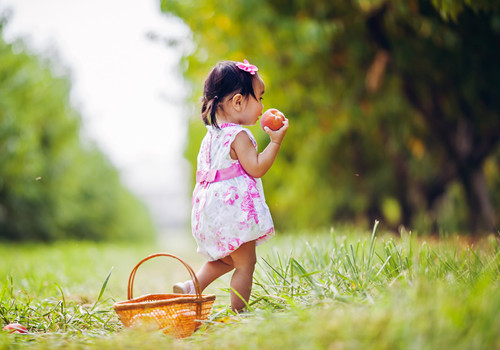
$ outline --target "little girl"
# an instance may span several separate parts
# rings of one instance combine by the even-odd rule
[[[289,124],[286,118],[282,127],[275,132],[266,127],[264,131],[270,136],[270,142],[263,152],[258,153],[256,141],[251,132],[241,125],[255,125],[263,111],[262,97],[266,86],[257,72],[258,68],[250,64],[245,59],[244,63],[229,61],[219,62],[211,71],[205,81],[202,102],[202,117],[208,131],[202,142],[197,161],[196,185],[193,193],[192,204],[192,233],[198,245],[198,251],[208,259],[196,275],[202,291],[216,279],[234,269],[231,281],[231,307],[236,312],[243,310],[250,297],[256,258],[255,247],[271,238],[274,233],[273,221],[268,207],[266,203],[260,178],[270,169],[277,155]],[[195,294],[193,282],[191,280],[174,285],[174,293]]]

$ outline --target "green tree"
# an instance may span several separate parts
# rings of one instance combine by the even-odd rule
[[[163,0],[162,10],[180,17],[191,29],[196,48],[184,59],[185,75],[193,85],[193,96],[199,97],[203,79],[212,65],[220,59],[248,60],[258,65],[267,84],[266,106],[282,109],[291,121],[291,127],[277,164],[265,178],[266,195],[278,225],[282,227],[321,226],[340,221],[370,223],[377,219],[394,228],[401,224],[424,231],[439,230],[490,232],[497,229],[498,196],[500,124],[500,65],[500,15],[498,2],[488,1],[381,1],[357,0],[336,2],[323,0],[176,1]],[[193,125],[187,154],[192,161],[203,129]]]
[[[70,84],[66,73],[52,61],[30,54],[22,41],[8,43],[3,40],[3,29],[6,24],[6,18],[0,18],[0,238],[11,240],[51,240],[64,238],[101,240],[106,239],[151,239],[154,234],[153,224],[145,206],[122,185],[117,171],[95,145],[83,139],[80,134],[81,120],[77,111],[72,107],[69,96]]]

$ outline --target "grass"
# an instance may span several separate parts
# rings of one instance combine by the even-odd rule
[[[5,263],[0,266],[0,315],[3,323],[20,322],[29,328],[30,335],[0,334],[0,347],[7,349],[33,348],[38,349],[155,349],[159,347],[177,349],[208,349],[227,348],[250,349],[433,349],[444,348],[465,349],[500,349],[497,333],[500,328],[500,245],[498,237],[490,237],[470,245],[455,236],[433,241],[404,232],[398,237],[377,233],[376,224],[371,234],[349,229],[327,232],[279,236],[258,249],[259,259],[248,313],[235,317],[227,309],[229,276],[225,276],[210,287],[209,293],[216,293],[218,297],[209,322],[190,338],[177,340],[158,332],[123,329],[112,308],[113,302],[125,299],[126,283],[130,271],[142,257],[157,251],[168,251],[185,259],[196,269],[203,260],[194,253],[193,243],[179,244],[179,237],[153,245],[135,246],[68,242],[51,245],[0,245],[0,253]],[[187,277],[180,264],[163,261],[150,261],[138,271],[134,288],[135,295],[163,291],[173,283]]]

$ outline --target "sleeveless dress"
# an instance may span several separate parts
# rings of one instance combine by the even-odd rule
[[[237,160],[233,160],[230,156],[231,145],[238,133],[246,132],[257,150],[257,142],[250,131],[237,124],[228,123],[221,125],[219,130],[211,126],[207,126],[207,133],[202,142],[197,160],[197,182],[193,192],[191,221],[192,225],[192,233],[198,245],[197,251],[211,261],[217,260],[229,255],[245,242],[256,240],[257,245],[266,241],[274,235],[274,228],[272,218],[264,196],[261,179],[252,177],[245,172]],[[230,178],[220,180],[215,174],[216,170],[221,173],[226,169],[239,169],[237,174],[230,175]]]

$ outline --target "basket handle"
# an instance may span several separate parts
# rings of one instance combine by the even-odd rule
[[[190,275],[194,285],[197,299],[201,299],[202,297],[201,289],[197,278],[192,268],[184,261],[178,257],[171,254],[165,253],[155,253],[144,258],[135,266],[130,275],[128,283],[128,298],[129,300],[133,298],[133,286],[136,273],[140,265],[145,262],[155,257],[164,256],[173,258],[181,262],[185,267],[188,271]]]

